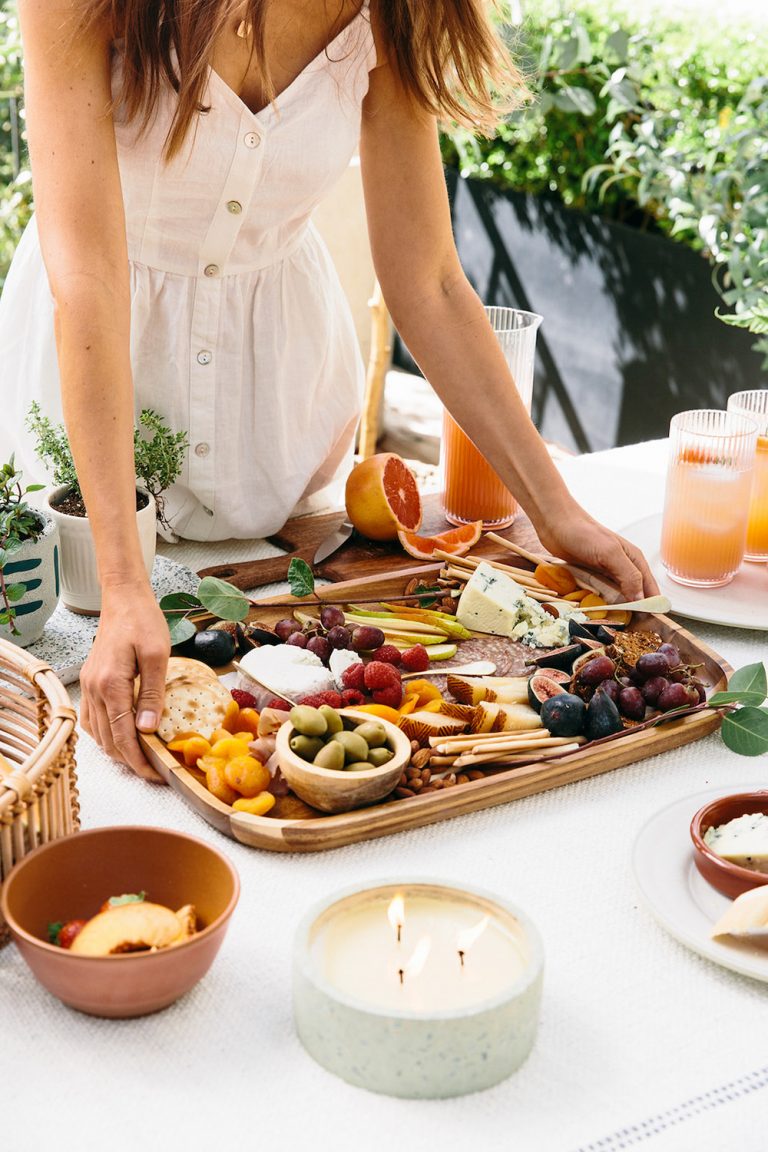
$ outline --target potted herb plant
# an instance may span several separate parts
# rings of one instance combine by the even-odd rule
[[[64,425],[52,423],[41,411],[37,403],[32,403],[26,424],[36,438],[37,455],[47,465],[55,485],[47,495],[48,508],[59,529],[61,540],[61,598],[66,607],[81,614],[96,615],[101,609],[101,593],[92,533],[69,442]],[[152,572],[155,554],[157,522],[168,526],[164,515],[163,494],[180,475],[188,442],[186,432],[173,432],[165,425],[164,418],[149,408],[140,413],[139,426],[134,432],[134,453],[137,482],[136,497],[137,523],[144,562],[148,575]]]
[[[41,489],[42,485],[22,486],[22,476],[12,458],[0,468],[0,635],[21,647],[26,647],[40,638],[46,622],[56,607],[59,595],[59,539],[58,528],[52,517],[32,508],[24,498],[29,494]]]

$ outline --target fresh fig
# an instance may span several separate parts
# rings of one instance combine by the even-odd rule
[[[622,731],[623,725],[618,708],[608,695],[602,692],[597,692],[592,698],[586,710],[586,716],[584,730],[589,740],[597,740]]]
[[[225,665],[231,661],[235,654],[235,640],[228,632],[212,629],[197,632],[195,636],[191,638],[192,656],[209,666],[218,667]]]
[[[596,637],[602,644],[609,645],[615,643],[616,639],[616,631],[614,627],[609,627],[604,624],[597,624],[596,629]]]
[[[601,647],[597,649],[589,649],[582,654],[573,664],[572,671],[574,680],[579,679],[581,670],[588,664],[599,656],[605,655],[605,649]]]
[[[558,683],[554,678],[543,672],[539,672],[530,677],[527,686],[527,690],[529,703],[536,712],[540,712],[544,701],[567,691],[562,683]]]
[[[249,624],[244,630],[238,623],[237,627],[241,629],[243,635],[239,645],[246,651],[256,646],[260,646],[269,645],[274,646],[282,643],[281,639],[273,629],[262,623]]]
[[[550,667],[567,671],[571,669],[576,659],[583,653],[584,649],[581,644],[574,644],[564,647],[550,650],[534,658],[533,663],[540,668]]]
[[[571,676],[570,672],[560,669],[546,667],[548,668],[542,668],[540,673],[535,673],[535,675],[543,674],[559,683],[567,684],[571,681]]]
[[[541,718],[543,726],[554,736],[561,737],[569,737],[582,734],[587,707],[580,697],[564,692],[548,698],[541,704]]]
[[[596,692],[601,692],[607,695],[617,704],[619,697],[622,688],[615,679],[605,679],[596,687]]]
[[[568,622],[569,634],[571,639],[578,640],[585,638],[590,640],[595,638],[595,630],[590,630],[589,623],[578,621],[570,617]]]

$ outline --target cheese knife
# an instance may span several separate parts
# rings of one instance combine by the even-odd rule
[[[345,520],[340,526],[336,528],[313,549],[305,547],[291,553],[264,559],[221,564],[203,569],[198,572],[199,577],[213,576],[227,581],[243,591],[268,584],[286,581],[289,565],[293,559],[301,559],[312,565],[318,565],[336,552],[350,537],[354,529],[351,523]]]

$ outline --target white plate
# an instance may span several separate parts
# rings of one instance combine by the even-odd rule
[[[708,933],[731,902],[708,883],[696,869],[689,832],[690,821],[700,807],[719,796],[765,789],[765,779],[757,782],[714,788],[679,800],[655,814],[640,831],[633,848],[632,865],[636,882],[653,915],[670,934],[686,947],[724,967],[761,981],[768,982],[768,945],[760,946],[750,942],[713,940]]]
[[[620,530],[621,534],[642,549],[663,594],[671,601],[673,613],[692,619],[730,627],[764,630],[768,630],[768,564],[745,562],[729,585],[708,589],[685,587],[668,578],[660,558],[661,514],[635,522]]]

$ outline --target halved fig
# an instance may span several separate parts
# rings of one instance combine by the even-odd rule
[[[539,714],[543,703],[547,699],[566,691],[564,685],[556,680],[545,672],[540,672],[533,675],[528,682],[528,697],[530,706]]]
[[[549,650],[534,658],[533,662],[538,668],[551,667],[568,671],[572,668],[574,662],[584,651],[584,646],[579,643],[575,643],[565,647]]]

